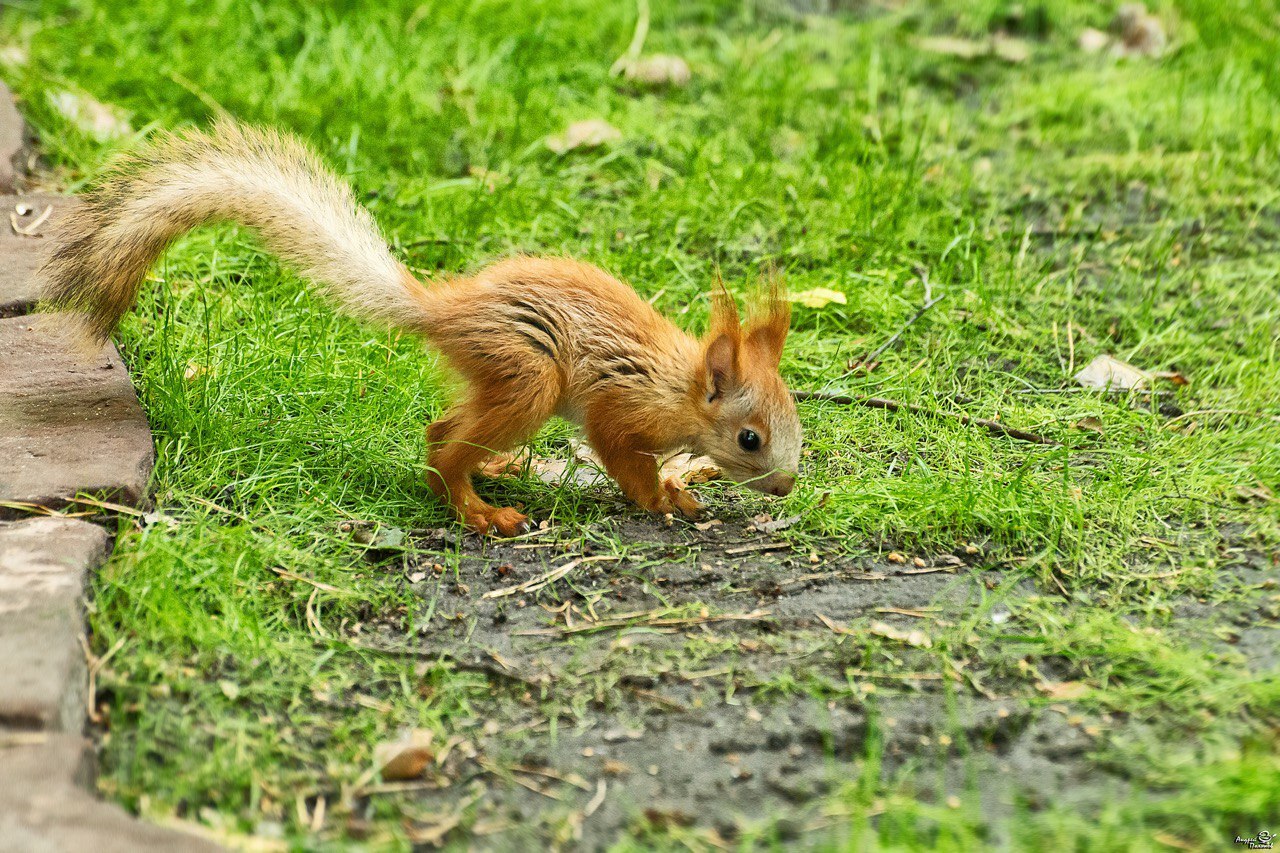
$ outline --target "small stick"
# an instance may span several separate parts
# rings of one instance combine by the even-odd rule
[[[576,559],[522,583],[512,586],[490,590],[482,595],[481,599],[490,599],[506,597],[517,594],[535,592],[567,575],[571,570],[582,564],[603,561],[613,561],[621,558],[617,555],[602,555]]]
[[[855,397],[845,394],[799,390],[792,390],[792,395],[797,401],[820,400],[842,405],[858,405],[891,411],[906,411],[932,417],[955,420],[963,424],[981,427],[989,432],[1027,442],[1050,446],[1060,446],[1060,443],[1036,434],[1003,425],[995,421],[930,409],[913,404],[873,397]]]
[[[771,542],[765,543],[754,544],[725,549],[724,554],[728,556],[736,556],[750,553],[754,553],[787,550],[793,546],[788,542]]]

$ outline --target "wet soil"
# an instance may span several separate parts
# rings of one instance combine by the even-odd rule
[[[897,774],[920,800],[973,811],[1000,828],[1019,810],[1055,803],[1094,809],[1127,787],[1124,771],[1097,759],[1109,719],[1084,716],[1038,692],[1036,678],[1071,678],[1043,659],[1035,678],[979,651],[977,637],[946,646],[959,627],[1000,625],[1011,600],[1047,593],[974,547],[902,561],[854,555],[839,541],[797,546],[736,521],[701,531],[685,523],[664,530],[647,519],[629,519],[556,542],[554,531],[519,542],[484,543],[446,531],[423,532],[414,544],[453,557],[395,557],[422,604],[409,618],[366,623],[361,645],[419,658],[424,673],[441,664],[472,672],[491,687],[435,781],[420,791],[428,839],[462,799],[470,804],[472,838],[487,848],[516,849],[559,844],[602,850],[628,832],[675,825],[716,847],[766,824],[774,839],[806,847],[828,841],[841,825],[839,791],[855,798],[859,779]],[[1174,621],[1193,620],[1208,643],[1243,654],[1255,667],[1275,666],[1275,621],[1255,618],[1266,600],[1228,606],[1187,600]],[[1238,582],[1265,590],[1278,570],[1263,556],[1238,548]],[[547,574],[578,560],[563,576],[541,585]]]

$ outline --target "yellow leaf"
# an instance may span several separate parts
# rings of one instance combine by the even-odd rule
[[[788,298],[791,302],[800,304],[810,308],[819,309],[833,303],[843,305],[847,304],[847,298],[844,293],[828,288],[819,287],[804,291],[790,294]]]
[[[581,148],[594,148],[621,140],[623,134],[617,129],[602,119],[591,119],[570,124],[563,133],[547,137],[543,142],[554,153],[562,155],[570,151]]]

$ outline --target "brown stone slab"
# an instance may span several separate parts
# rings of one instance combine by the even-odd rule
[[[0,525],[0,726],[34,729],[59,729],[80,732],[86,715],[84,655],[80,640],[84,623],[81,599],[88,572],[100,564],[107,552],[108,535],[102,528],[76,519],[40,518]]]
[[[28,138],[25,124],[16,108],[14,97],[6,85],[0,81],[0,192],[10,193],[18,189],[22,178],[26,172],[26,161],[29,153]]]
[[[16,316],[30,312],[39,300],[37,270],[52,250],[59,226],[80,201],[72,197],[41,193],[25,195],[0,195],[0,318]],[[18,229],[29,230],[31,234],[20,234],[13,225],[16,221]],[[49,216],[40,223],[47,210]]]
[[[71,498],[83,493],[132,506],[143,502],[155,455],[148,425],[122,362],[110,343],[96,358],[74,353],[33,316],[0,320],[0,502],[24,502],[49,507],[65,506]],[[0,517],[13,517],[17,513],[0,505]]]
[[[86,851],[105,853],[191,851],[198,853],[222,849],[203,838],[137,820],[118,807],[96,799],[84,786],[92,782],[93,757],[87,741],[79,735],[17,736],[0,732],[0,853],[80,853]]]

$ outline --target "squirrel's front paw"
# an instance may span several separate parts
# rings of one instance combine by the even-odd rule
[[[687,518],[694,519],[701,516],[705,508],[687,489],[684,483],[678,477],[670,476],[663,481],[663,488],[672,506]]]

